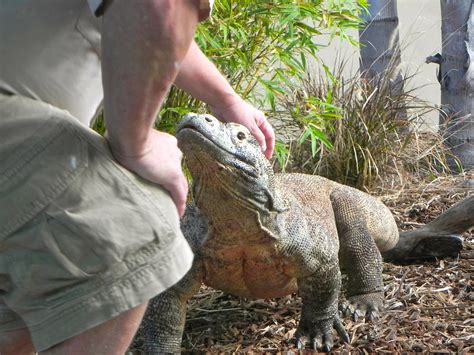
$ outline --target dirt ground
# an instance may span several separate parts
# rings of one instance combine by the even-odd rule
[[[363,319],[356,321],[345,318],[344,322],[351,338],[351,344],[335,343],[334,353],[436,352],[440,354],[449,353],[474,353],[474,318],[473,314],[474,294],[474,230],[464,233],[464,248],[458,257],[441,260],[420,261],[415,264],[403,265],[384,264],[384,277],[386,301],[386,311],[377,322],[366,323]],[[281,299],[259,300],[241,299],[203,286],[198,294],[189,302],[185,333],[183,339],[183,351],[189,353],[295,353],[294,335],[300,315],[301,301],[295,294]],[[453,177],[441,177],[429,182],[413,181],[400,188],[375,191],[393,212],[401,230],[416,228],[430,221],[457,202],[474,193],[474,171]]]

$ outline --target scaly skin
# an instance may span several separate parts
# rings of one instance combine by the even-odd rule
[[[333,344],[333,328],[347,342],[348,336],[338,316],[338,297],[340,289],[340,266],[348,275],[348,303],[343,307],[350,312],[362,312],[371,317],[381,309],[383,304],[382,261],[380,252],[392,248],[398,241],[397,227],[389,210],[376,199],[362,192],[317,176],[298,174],[274,174],[255,140],[243,126],[231,123],[224,125],[211,116],[190,114],[179,125],[177,136],[193,178],[194,204],[188,207],[182,222],[182,231],[196,254],[193,269],[180,283],[151,301],[141,330],[145,338],[146,353],[179,352],[185,317],[186,302],[199,288],[201,282],[229,293],[248,298],[269,298],[282,296],[298,291],[303,301],[302,317],[296,333],[298,347],[303,348],[308,339],[315,349],[330,350]]]

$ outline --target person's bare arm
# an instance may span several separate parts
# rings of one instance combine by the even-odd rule
[[[107,10],[103,19],[102,42],[102,67],[104,91],[104,110],[107,129],[107,136],[113,155],[122,165],[149,180],[162,185],[170,192],[178,208],[179,214],[183,213],[187,190],[187,182],[182,172],[180,163],[182,155],[176,144],[176,139],[170,135],[154,130],[153,125],[157,114],[187,52],[193,37],[198,20],[198,0],[151,0],[143,1],[115,0]]]
[[[268,159],[270,158],[273,152],[275,141],[275,136],[272,127],[268,122],[262,112],[246,102],[238,95],[235,92],[227,81],[215,66],[207,58],[202,52],[194,41],[193,41],[183,61],[175,81],[176,85],[194,97],[206,102],[210,107],[213,114],[222,121],[228,122],[232,121],[245,125],[256,138],[262,147]]]

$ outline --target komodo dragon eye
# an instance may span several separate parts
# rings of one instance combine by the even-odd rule
[[[245,133],[243,132],[238,132],[237,134],[237,138],[242,141],[243,140],[247,138]]]

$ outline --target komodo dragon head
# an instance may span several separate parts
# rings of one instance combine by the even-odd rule
[[[185,116],[179,125],[177,132],[178,144],[186,157],[187,165],[193,177],[193,188],[195,201],[199,207],[202,193],[208,189],[226,191],[233,202],[242,206],[266,214],[283,211],[285,208],[274,186],[274,175],[270,164],[263,154],[258,143],[246,127],[235,123],[221,123],[214,117],[210,115],[200,115],[191,113]]]

